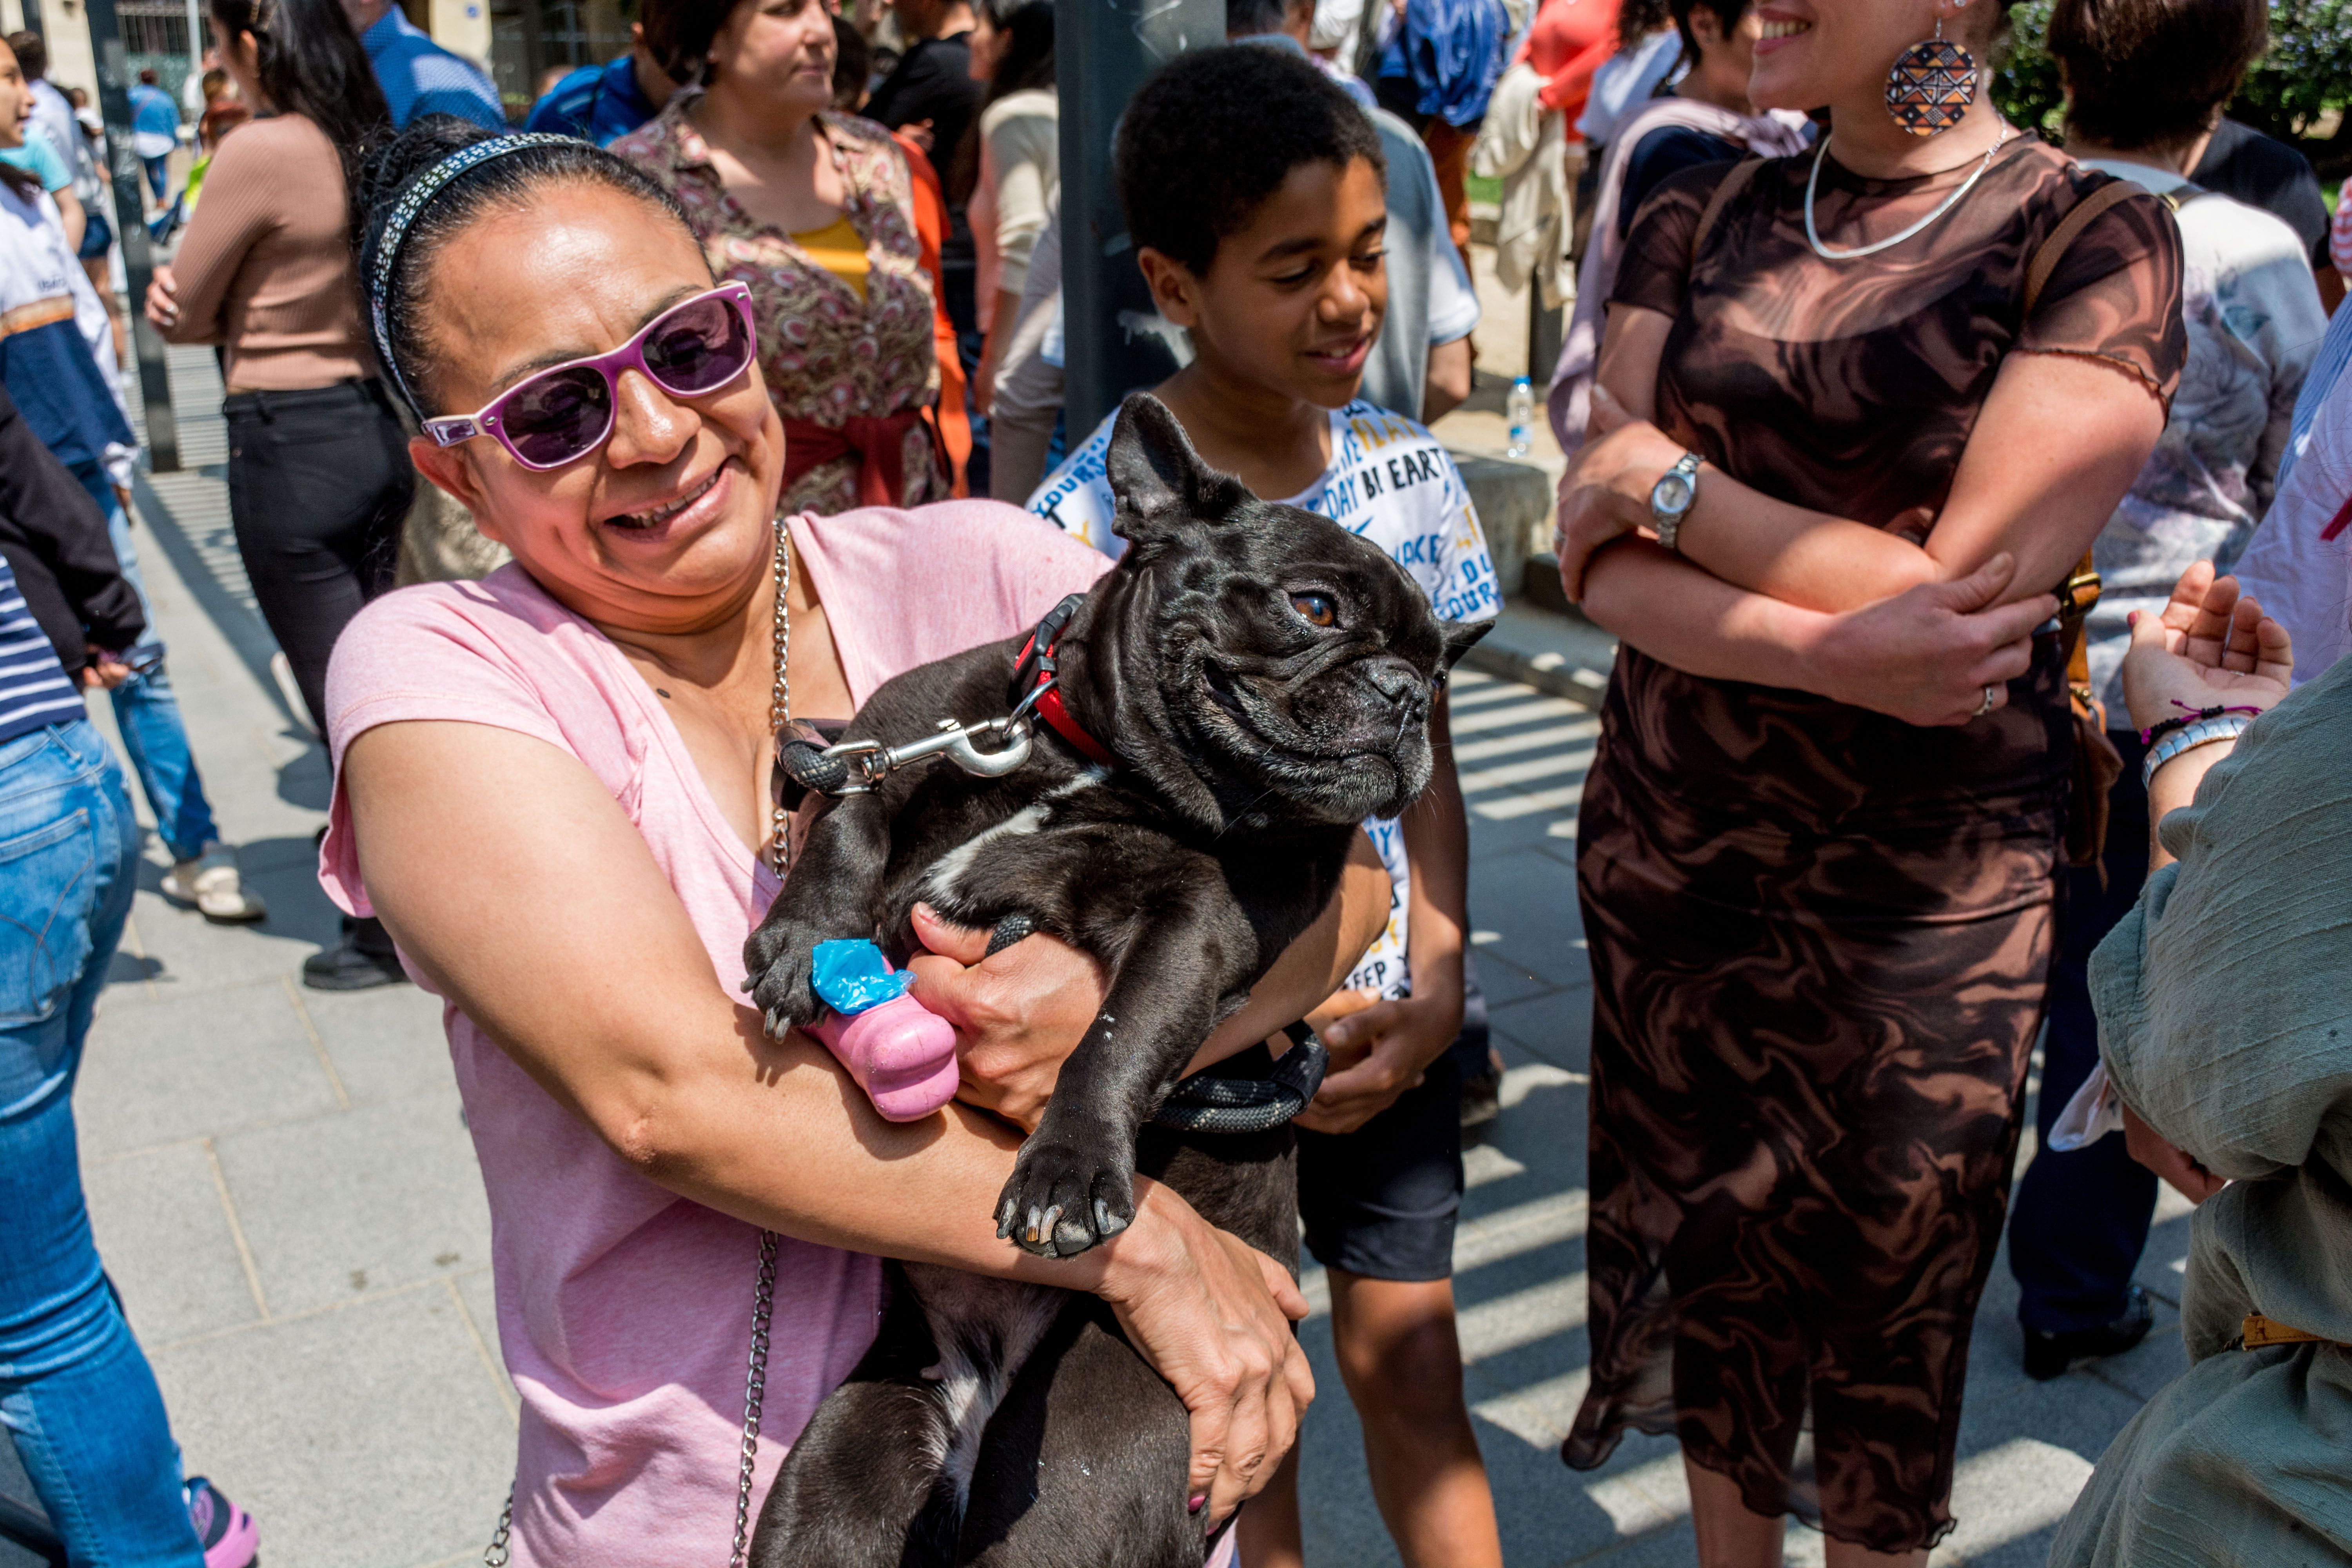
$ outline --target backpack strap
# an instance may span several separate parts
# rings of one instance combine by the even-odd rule
[[[2024,286],[2021,321],[2032,317],[2045,286],[2074,241],[2097,217],[2119,203],[2142,191],[2138,185],[2118,179],[2105,184],[2076,204],[2039,247],[2029,262]]]
[[[1724,208],[1751,183],[1766,160],[1751,154],[1738,163],[1719,182],[1702,211],[1691,242],[1689,267],[1694,272],[1702,249]]]

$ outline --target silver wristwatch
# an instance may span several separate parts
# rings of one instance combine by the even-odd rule
[[[1703,458],[1696,451],[1688,451],[1657,480],[1651,493],[1649,506],[1659,543],[1671,552],[1678,552],[1678,531],[1695,503],[1696,480]]]

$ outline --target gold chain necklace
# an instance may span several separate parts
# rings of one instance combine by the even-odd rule
[[[791,716],[788,669],[790,633],[787,602],[790,589],[789,528],[782,517],[775,523],[774,564],[775,595],[772,633],[774,671],[770,725],[777,745],[781,748]],[[771,838],[764,852],[772,868],[780,879],[787,875],[790,860],[789,812],[772,785],[772,808]]]

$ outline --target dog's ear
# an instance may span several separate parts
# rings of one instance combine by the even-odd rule
[[[1468,650],[1493,628],[1496,623],[1490,619],[1477,622],[1445,621],[1440,622],[1444,641],[1444,668],[1449,672]]]
[[[1106,472],[1117,500],[1114,531],[1136,545],[1171,541],[1222,520],[1250,495],[1239,481],[1203,464],[1180,423],[1163,403],[1148,393],[1135,393],[1123,402],[1106,456]]]

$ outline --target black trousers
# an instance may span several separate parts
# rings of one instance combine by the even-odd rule
[[[235,393],[224,402],[229,437],[228,484],[236,540],[262,614],[289,660],[314,724],[325,729],[325,680],[333,642],[365,602],[393,585],[401,526],[413,500],[416,479],[406,452],[407,434],[381,381],[353,380],[314,390]]]
[[[2059,951],[2053,967],[2037,1123],[2041,1143],[2012,1200],[2009,1235],[2011,1267],[2021,1287],[2020,1320],[2028,1330],[2058,1333],[2098,1328],[2118,1317],[2147,1239],[2157,1195],[2157,1177],[2128,1156],[2121,1133],[2112,1133],[2086,1148],[2063,1154],[2046,1146],[2052,1124],[2098,1061],[2097,1026],[2085,978],[2090,953],[2137,901],[2147,875],[2148,806],[2139,773],[2145,751],[2136,732],[2110,731],[2126,765],[2110,797],[2110,822],[2103,859],[2107,877],[2104,890],[2094,869],[2061,868],[2057,900]]]

